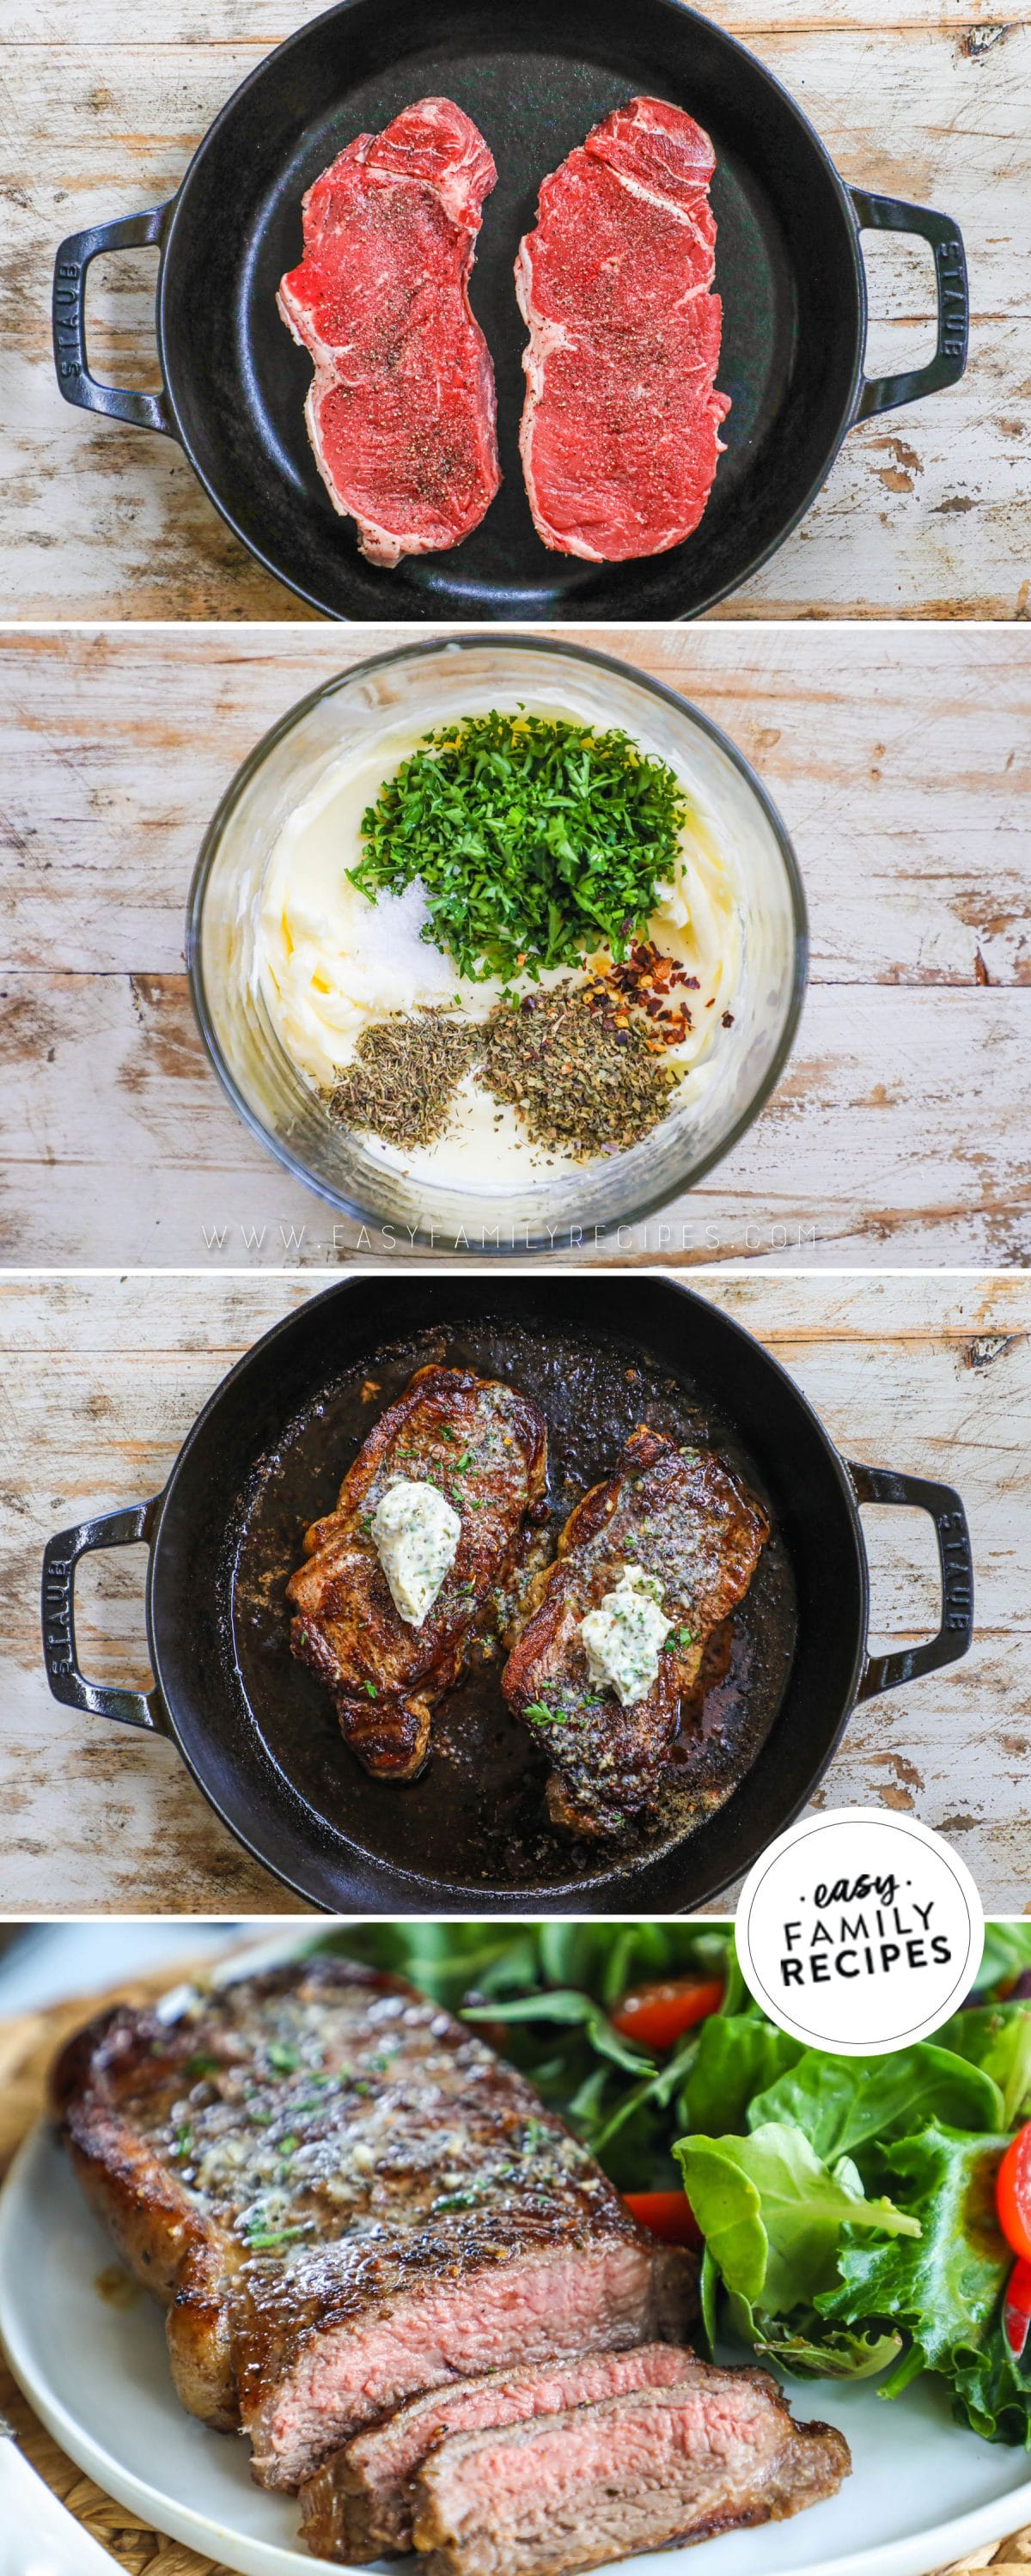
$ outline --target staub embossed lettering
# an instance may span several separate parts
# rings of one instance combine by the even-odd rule
[[[66,380],[82,375],[82,305],[83,269],[78,262],[60,261],[56,269],[53,298],[54,341],[59,376]],[[66,355],[66,350],[77,354]]]
[[[75,1559],[51,1558],[47,1564],[44,1585],[44,1642],[48,1669],[53,1676],[69,1675],[73,1670],[72,1583]]]
[[[968,324],[968,300],[961,242],[953,238],[937,244],[935,253],[939,284],[941,315],[941,354],[954,359],[962,359],[965,353]]]

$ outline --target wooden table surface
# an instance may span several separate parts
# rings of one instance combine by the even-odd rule
[[[114,2566],[128,2576],[229,2576],[225,2567],[160,2534],[130,2509],[117,2504],[60,2449],[23,2396],[0,2353],[0,2409],[13,2425],[17,2441],[31,2464],[84,2529],[110,2553]],[[168,1971],[127,1979],[100,1995],[0,2020],[0,2180],[21,2141],[45,2109],[48,2068],[59,2046],[93,2011],[120,2000],[141,2006],[155,1999],[169,1984]],[[991,2567],[997,2576],[1010,2576],[1031,2564],[1031,2530],[1024,2530],[973,2553],[948,2571],[948,2576],[974,2576],[974,2572]],[[175,1978],[187,1973],[177,1964]]]
[[[48,1535],[92,1513],[137,1502],[159,1490],[200,1407],[240,1353],[312,1290],[298,1278],[128,1276],[0,1281],[0,1595],[4,1624],[0,1663],[0,1912],[248,1913],[289,1910],[289,1901],[218,1825],[169,1744],[60,1707],[49,1698],[42,1667],[37,1604],[41,1551]],[[973,1869],[987,1911],[1020,1912],[1028,1905],[1027,1769],[1031,1740],[1031,1463],[1026,1432],[1031,1395],[1031,1279],[1018,1273],[989,1280],[756,1275],[705,1279],[703,1293],[754,1331],[796,1378],[847,1456],[956,1483],[971,1521],[977,1588],[975,1646],[967,1661],[859,1708],[817,1798],[820,1805],[886,1803],[945,1832]],[[935,1631],[939,1599],[932,1533],[924,1516],[896,1510],[864,1513],[872,1565],[873,1644],[895,1646]],[[92,1678],[140,1685],[147,1679],[142,1621],[142,1549],[91,1557],[79,1571],[79,1663]]]
[[[689,694],[755,762],[795,838],[812,914],[812,980],[795,1053],[777,1093],[748,1135],[692,1195],[599,1252],[635,1260],[798,1259],[804,1264],[1003,1264],[1031,1259],[1031,843],[1026,820],[1031,751],[1031,629],[711,627],[615,631],[611,648]],[[183,975],[184,907],[199,841],[224,786],[262,731],[304,692],[398,632],[122,630],[0,635],[0,1258],[13,1263],[275,1264],[332,1261],[351,1246],[384,1258],[391,1246],[338,1219],[248,1136],[206,1064]]]
[[[756,617],[1026,617],[1031,563],[1028,457],[1027,215],[1031,154],[1031,44],[1027,0],[709,0],[705,0],[707,14],[750,46],[799,101],[848,181],[949,212],[965,233],[972,283],[971,366],[958,389],[865,424],[850,435],[813,510],[768,566],[720,613]],[[87,224],[158,205],[176,191],[192,152],[225,100],[274,44],[320,10],[323,0],[171,0],[145,13],[125,0],[7,0],[0,72],[0,168],[5,234],[0,272],[0,595],[15,618],[306,618],[311,614],[250,560],[216,515],[174,442],[74,412],[59,397],[50,353],[49,306],[54,253],[63,236]],[[154,384],[153,253],[132,252],[98,262],[89,293],[91,364],[107,381]],[[873,326],[867,364],[877,374],[924,362],[932,348],[930,255],[924,247],[884,235],[868,239]]]

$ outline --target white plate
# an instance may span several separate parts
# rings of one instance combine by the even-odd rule
[[[297,2507],[252,2486],[244,2441],[208,2431],[186,2415],[171,2392],[161,2316],[141,2291],[127,2310],[113,2306],[97,2290],[98,2277],[112,2265],[111,2243],[90,2216],[53,2134],[43,2124],[23,2143],[0,2199],[0,2334],[16,2379],[57,2442],[103,2489],[161,2531],[244,2576],[312,2576],[313,2561],[296,2546]],[[854,2472],[839,2496],[787,2523],[722,2537],[707,2544],[705,2560],[680,2548],[623,2563],[643,2576],[697,2576],[709,2565],[716,2576],[920,2576],[1005,2535],[1031,2518],[1031,2485],[1025,2454],[983,2442],[952,2424],[947,2405],[929,2382],[889,2405],[866,2386],[843,2388],[828,2382],[792,2390],[798,2415],[827,2414],[853,2446]]]

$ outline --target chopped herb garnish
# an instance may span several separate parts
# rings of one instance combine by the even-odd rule
[[[267,2055],[269,2065],[276,2073],[293,2073],[300,2067],[302,2061],[299,2052],[294,2048],[283,2043],[273,2042],[268,2046]]]
[[[377,1692],[376,1687],[372,1682],[367,1680],[362,1686],[365,1693],[371,1700],[377,1699]]]
[[[552,1724],[560,1721],[553,1712],[540,1702],[535,1702],[527,1705],[524,1714],[529,1721],[534,1724]]]
[[[185,2061],[184,2072],[197,2077],[217,2074],[221,2072],[220,2062],[216,2059],[202,2054],[192,2056]]]
[[[599,733],[579,721],[491,711],[429,733],[387,781],[362,819],[363,856],[349,878],[373,901],[383,888],[396,894],[420,878],[429,912],[422,938],[452,956],[462,975],[476,981],[576,963],[603,945],[622,960],[655,909],[657,888],[675,878],[680,831],[689,816],[684,791],[674,772],[619,729]]]

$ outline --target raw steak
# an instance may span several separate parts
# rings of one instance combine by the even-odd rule
[[[377,136],[362,134],[350,143],[305,195],[303,262],[281,280],[278,301],[283,320],[316,362],[305,419],[317,464],[335,509],[357,522],[360,548],[373,563],[392,569],[402,556],[453,548],[479,524],[499,486],[494,378],[487,345],[470,309],[467,289],[484,202],[498,175],[490,152],[473,122],[449,99],[426,98],[406,108]]]
[[[249,2433],[259,2483],[293,2490],[360,2429],[412,2396],[456,2377],[583,2350],[679,2337],[696,2313],[697,2262],[640,2230],[597,2165],[521,2076],[462,2025],[402,1981],[345,1960],[301,1961],[194,1996],[173,2019],[123,2006],[77,2035],[58,2060],[52,2090],[76,2174],[128,2263],[165,2306],[172,2373],[183,2404],[208,2423]]]
[[[426,2457],[415,2485],[414,2534],[419,2551],[430,2552],[423,2576],[563,2576],[650,2549],[701,2540],[720,2532],[782,2519],[834,2494],[852,2463],[840,2433],[823,2423],[795,2425],[783,2394],[772,2378],[757,2369],[727,2370],[688,2360],[681,2383],[671,2388],[648,2387],[502,2429],[460,2434],[446,2439]]]
[[[710,139],[684,111],[644,96],[608,116],[541,186],[537,228],[523,238],[516,264],[517,299],[532,336],[523,361],[528,383],[519,444],[535,527],[548,547],[594,560],[622,560],[665,552],[689,535],[702,518],[722,448],[718,429],[731,405],[715,388],[723,309],[712,287],[716,226],[707,195],[716,163]]]
[[[678,2382],[694,2357],[667,2343],[571,2356],[512,2372],[501,2370],[442,2388],[411,2401],[328,2459],[302,2491],[303,2533],[312,2554],[333,2559],[366,2561],[413,2548],[412,2515],[416,2476],[430,2451],[447,2435],[507,2424],[580,2405],[633,2388]]]

